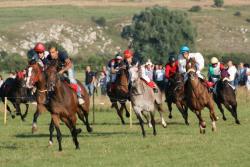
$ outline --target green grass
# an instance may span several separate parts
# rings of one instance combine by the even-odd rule
[[[3,113],[0,114],[0,119],[1,123],[0,130],[1,134],[0,141],[0,166],[5,166],[12,167],[16,166],[20,167],[37,166],[51,167],[58,166],[135,166],[234,166],[249,166],[250,161],[249,156],[250,152],[249,133],[250,120],[249,119],[249,109],[250,105],[246,101],[244,93],[240,92],[238,112],[241,125],[236,125],[231,115],[226,110],[227,122],[220,119],[217,123],[218,132],[213,133],[211,130],[211,125],[208,111],[204,109],[203,114],[207,124],[206,135],[199,134],[198,125],[197,120],[193,113],[189,112],[189,116],[190,126],[184,125],[183,120],[175,107],[172,120],[167,119],[168,127],[165,129],[157,124],[157,130],[158,134],[155,138],[152,134],[152,130],[145,126],[147,136],[144,140],[141,135],[141,128],[135,123],[131,129],[128,124],[124,126],[120,124],[118,117],[114,111],[109,109],[108,105],[102,106],[98,105],[96,113],[96,123],[92,126],[94,130],[93,134],[88,134],[84,128],[78,139],[80,143],[80,150],[76,150],[73,143],[68,129],[62,123],[61,128],[63,136],[63,152],[58,152],[58,145],[55,137],[53,146],[48,148],[48,126],[50,119],[49,113],[45,113],[39,118],[38,123],[39,131],[35,134],[31,135],[31,125],[34,108],[33,106],[25,122],[21,122],[20,118],[12,119],[8,115],[7,125],[2,125]],[[134,113],[133,114],[133,122],[137,123]],[[78,121],[78,127],[82,127],[81,121]],[[221,117],[221,114],[217,111],[217,115]],[[92,122],[92,113],[89,118]],[[164,116],[167,118],[167,112]],[[156,113],[158,121],[159,116]],[[126,119],[127,124],[130,121]],[[101,100],[99,96],[97,100]],[[1,111],[3,110],[1,105]]]

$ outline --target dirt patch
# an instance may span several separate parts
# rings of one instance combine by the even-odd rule
[[[83,0],[31,0],[2,0],[0,3],[0,8],[13,7],[20,7],[41,6],[45,6],[50,5],[48,6],[61,5],[69,5],[85,7],[102,7],[117,6],[138,7],[144,7],[156,5],[156,4],[166,6],[173,8],[189,8],[193,6],[194,5],[199,5],[205,8],[209,8],[213,4],[213,0],[188,0],[184,1],[168,0],[136,0],[133,2],[125,0]],[[243,5],[250,5],[250,1],[248,0],[225,0],[225,5],[234,5],[238,6]]]

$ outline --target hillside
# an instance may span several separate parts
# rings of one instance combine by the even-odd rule
[[[250,17],[250,2],[246,0],[240,0],[236,2],[232,0],[225,1],[226,6],[222,9],[212,8],[212,1],[204,0],[191,0],[175,1],[171,0],[141,1],[118,1],[106,0],[100,1],[60,0],[25,0],[21,1],[11,0],[2,0],[0,3],[0,49],[9,52],[18,52],[24,56],[29,48],[32,48],[38,40],[44,42],[52,40],[56,41],[62,44],[72,56],[84,56],[101,55],[113,54],[117,46],[126,47],[127,41],[120,39],[120,32],[123,26],[127,24],[131,21],[132,16],[142,10],[146,7],[158,4],[186,11],[192,6],[197,4],[203,7],[202,11],[197,13],[188,12],[189,16],[194,24],[197,28],[198,35],[197,40],[197,50],[209,53],[217,52],[222,53],[239,52],[249,53],[250,24],[245,20]],[[104,17],[107,23],[105,27],[101,27],[95,24],[92,20],[93,17],[97,18]],[[241,11],[241,17],[234,16],[235,11]]]

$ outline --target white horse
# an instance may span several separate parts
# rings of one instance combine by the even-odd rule
[[[131,78],[131,87],[130,96],[132,104],[132,106],[141,126],[143,138],[146,134],[144,129],[142,116],[145,115],[146,117],[150,115],[151,120],[149,121],[148,121],[150,126],[151,124],[153,128],[153,134],[156,135],[155,122],[154,116],[156,108],[160,112],[161,122],[163,126],[164,127],[168,126],[167,125],[162,115],[163,111],[162,106],[162,96],[160,91],[158,87],[158,93],[154,93],[153,89],[146,84],[141,78],[140,67],[139,69],[138,64],[133,66],[129,68],[129,70]]]

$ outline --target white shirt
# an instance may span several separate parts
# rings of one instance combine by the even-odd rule
[[[237,71],[236,67],[234,65],[228,68],[228,73],[230,74],[229,79],[230,81],[234,81],[235,79],[235,78]]]
[[[197,69],[198,67],[197,71],[202,71],[202,70],[204,67],[204,59],[201,53],[189,53],[189,55],[188,59],[193,58],[194,58],[197,63]],[[179,68],[179,72],[181,73],[185,73],[186,71],[186,60],[181,53],[178,57]]]
[[[156,81],[163,81],[164,79],[164,75],[165,73],[163,69],[161,70],[159,69],[155,71]]]

